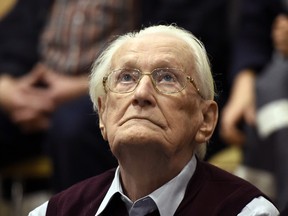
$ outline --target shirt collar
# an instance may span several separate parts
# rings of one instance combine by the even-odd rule
[[[186,188],[190,179],[193,175],[195,171],[197,162],[195,155],[192,158],[178,175],[162,186],[147,196],[151,198],[155,202],[157,206],[161,216],[169,216],[174,214],[181,202],[185,194]],[[113,195],[119,192],[124,199],[121,200],[129,200],[129,198],[124,195],[120,181],[120,172],[119,167],[116,170],[114,178],[111,185],[100,206],[95,216],[97,216],[105,209]],[[125,201],[127,207],[128,203]]]

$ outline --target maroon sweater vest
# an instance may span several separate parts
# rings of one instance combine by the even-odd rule
[[[266,196],[255,187],[249,183],[231,174],[205,162],[198,161],[196,170],[188,185],[183,199],[174,215],[183,216],[189,216],[193,215],[202,216],[235,216],[254,198],[260,196]],[[111,184],[114,177],[115,168],[102,174],[79,183],[52,197],[49,201],[46,216],[95,216],[96,213],[103,199]],[[121,216],[128,215],[122,200],[117,195],[112,198],[106,211],[100,216]],[[150,215],[160,215],[158,213]]]

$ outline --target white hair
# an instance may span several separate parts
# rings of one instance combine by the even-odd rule
[[[201,41],[200,41],[190,32],[174,25],[157,25],[145,28],[137,32],[132,32],[122,35],[118,37],[108,45],[108,46],[96,60],[93,65],[92,70],[90,77],[90,85],[89,90],[90,96],[94,106],[95,111],[98,111],[98,98],[106,94],[104,88],[103,83],[103,79],[110,71],[112,58],[115,53],[121,46],[127,42],[132,39],[138,38],[145,35],[156,34],[154,33],[168,34],[176,37],[184,41],[191,48],[190,50],[194,58],[193,64],[195,65],[196,78],[198,87],[203,98],[209,100],[213,100],[215,95],[214,82],[212,74],[208,57],[205,49]],[[206,151],[206,144],[201,144],[197,146],[196,152],[197,156],[202,159],[204,158]]]

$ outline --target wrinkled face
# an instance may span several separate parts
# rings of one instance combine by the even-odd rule
[[[200,136],[196,136],[203,121],[203,104],[205,103],[198,94],[194,86],[188,83],[186,88],[181,92],[169,95],[162,94],[156,91],[149,76],[144,75],[134,92],[123,94],[115,93],[108,91],[107,95],[99,99],[99,107],[100,125],[104,138],[108,140],[113,154],[118,158],[125,155],[129,150],[133,149],[153,151],[157,151],[169,158],[178,155],[179,158],[184,157],[191,157],[195,144],[203,142]],[[136,68],[145,73],[149,73],[156,68],[181,68],[186,74],[192,76],[195,80],[196,76],[194,69],[194,60],[192,55],[184,42],[174,37],[163,34],[155,34],[131,40],[122,46],[114,55],[112,61],[112,69],[127,68]]]

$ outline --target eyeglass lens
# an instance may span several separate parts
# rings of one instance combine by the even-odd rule
[[[166,93],[175,93],[180,91],[185,88],[186,82],[186,77],[182,70],[174,68],[159,68],[155,69],[150,73],[143,73],[137,69],[127,69],[126,68],[122,69],[114,70],[108,77],[108,86],[111,91],[122,93],[129,92],[133,91],[137,86],[140,81],[144,75],[149,75],[156,89],[161,92]]]

